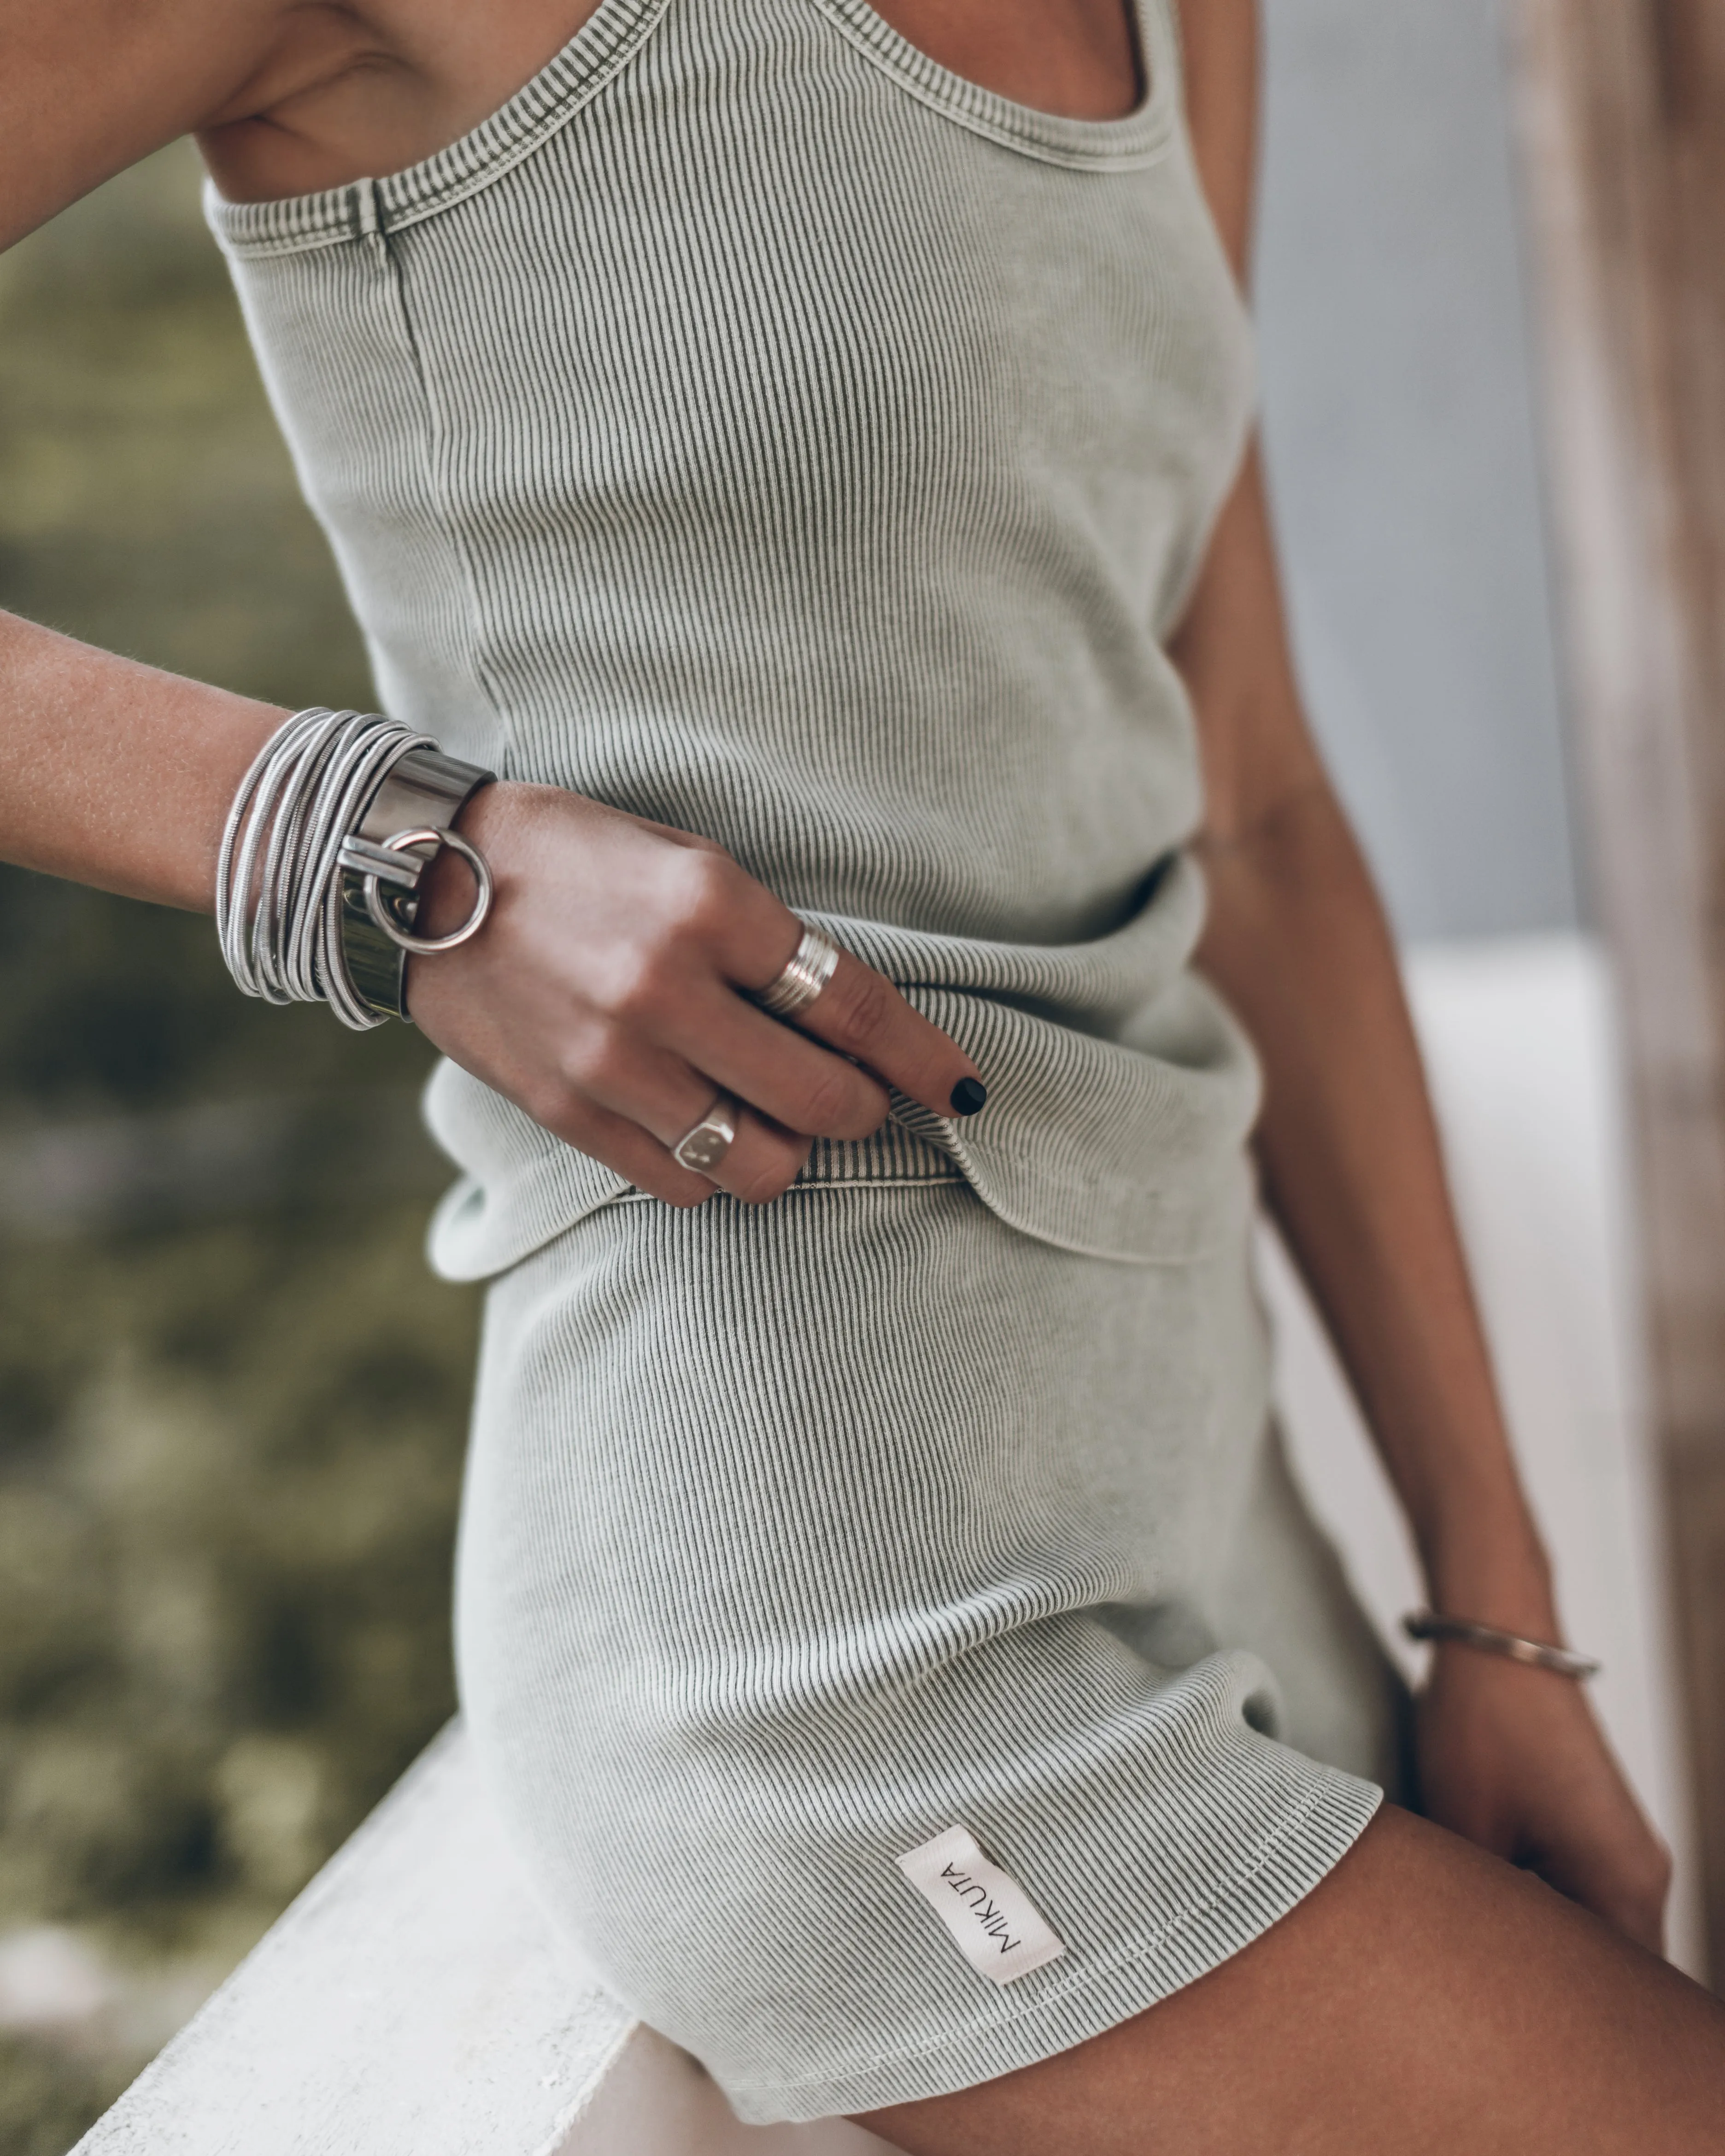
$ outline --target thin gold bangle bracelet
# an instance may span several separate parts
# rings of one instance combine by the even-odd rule
[[[1404,1616],[1402,1626],[1410,1639],[1434,1643],[1455,1642],[1576,1681],[1584,1681],[1597,1674],[1602,1666],[1598,1661],[1549,1643],[1530,1640],[1478,1622],[1423,1610]]]

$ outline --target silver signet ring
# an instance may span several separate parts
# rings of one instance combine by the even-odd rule
[[[683,1136],[671,1149],[674,1158],[683,1167],[711,1178],[723,1161],[737,1136],[737,1103],[732,1096],[721,1091],[704,1117]]]
[[[812,1004],[824,989],[838,964],[839,952],[832,941],[814,927],[805,927],[795,952],[771,983],[753,994],[753,1001],[771,1014],[782,1019],[789,1018]]]

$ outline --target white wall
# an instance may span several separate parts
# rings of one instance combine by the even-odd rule
[[[1457,1209],[1522,1471],[1553,1558],[1559,1606],[1571,1640],[1605,1665],[1590,1689],[1607,1732],[1645,1810],[1677,1859],[1670,1925],[1673,1958],[1693,1973],[1702,1968],[1700,1898],[1665,1584],[1659,1492],[1651,1471],[1630,1219],[1629,1163],[1609,975],[1598,947],[1574,933],[1425,946],[1410,957],[1408,986],[1431,1079]],[[1399,1616],[1423,1599],[1407,1535],[1339,1370],[1285,1256],[1266,1244],[1265,1273],[1278,1337],[1278,1396],[1299,1478],[1339,1546],[1360,1598],[1410,1676],[1425,1659],[1399,1633]]]
[[[1572,934],[1586,911],[1570,818],[1542,501],[1537,393],[1521,247],[1502,0],[1266,0],[1265,122],[1256,276],[1266,448],[1297,651],[1311,712],[1404,941],[1461,1212],[1522,1467],[1559,1560],[1561,1594],[1574,1634],[1606,1661],[1599,1704],[1646,1804],[1678,1851],[1677,1958],[1698,1966],[1698,1918],[1660,1531],[1640,1379],[1633,1225],[1607,975],[1598,953]],[[1416,1592],[1406,1541],[1327,1353],[1272,1256],[1272,1281],[1283,1309],[1284,1380],[1315,1499],[1332,1521],[1363,1595],[1387,1628]]]
[[[1499,0],[1266,0],[1266,126],[1255,283],[1270,467],[1301,670],[1316,721],[1404,937],[1451,937],[1567,927],[1579,917],[1564,785]]]

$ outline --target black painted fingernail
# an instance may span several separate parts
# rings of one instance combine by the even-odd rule
[[[951,1105],[956,1114],[964,1116],[973,1116],[983,1108],[987,1100],[987,1089],[978,1079],[967,1076],[956,1084],[951,1093]]]

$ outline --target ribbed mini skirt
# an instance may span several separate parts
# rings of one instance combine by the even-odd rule
[[[1285,1914],[1341,1858],[1370,1818],[1395,1764],[1395,1684],[1293,1487],[1264,1409],[1263,1334],[1247,1265],[1245,1219],[1205,1257],[1158,1267],[1076,1255],[1018,1234],[955,1177],[803,1185],[759,1209],[718,1196],[691,1213],[636,1196],[605,1204],[490,1287],[460,1548],[457,1623],[463,1699],[499,1800],[557,1918],[617,1997],[703,2061],[745,2121],[798,2120],[950,2092],[1043,2058],[1115,2025],[1213,1968]]]

